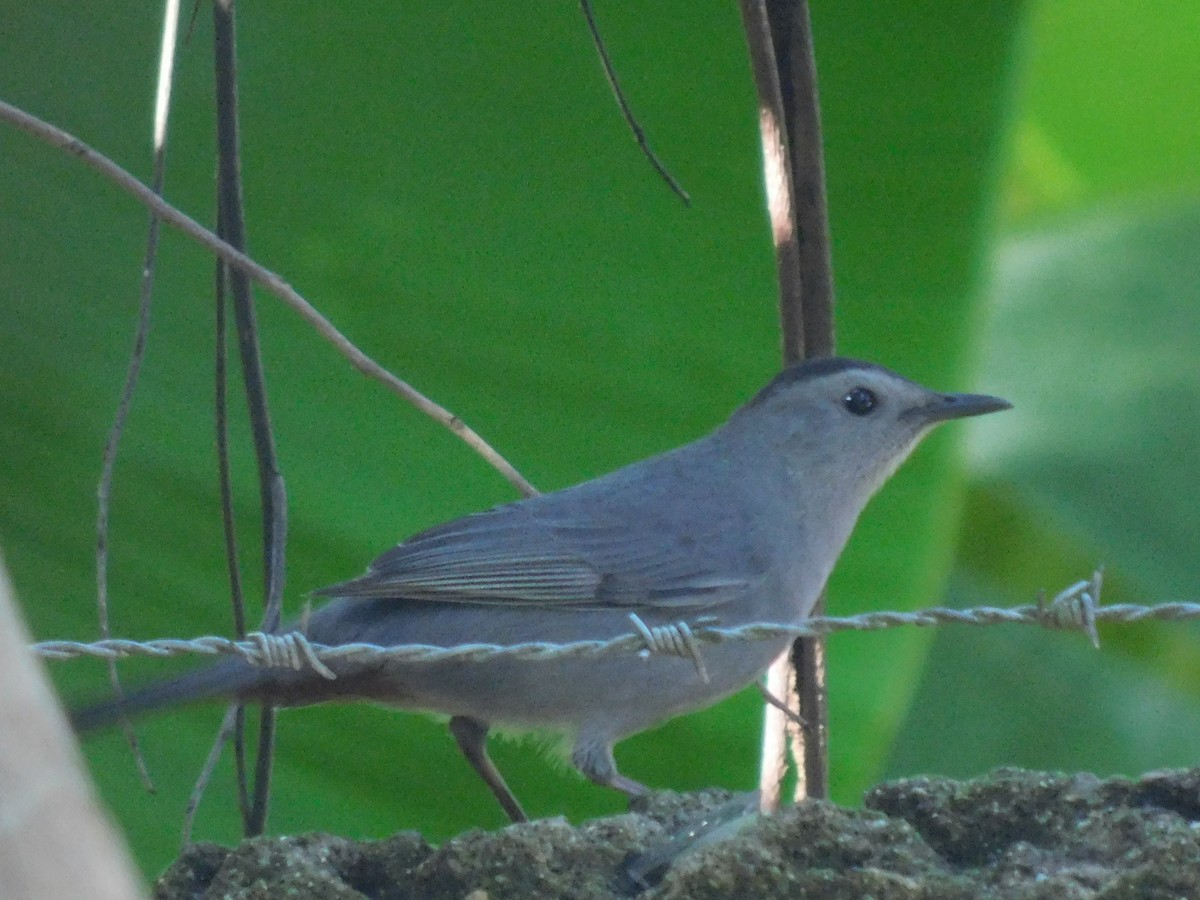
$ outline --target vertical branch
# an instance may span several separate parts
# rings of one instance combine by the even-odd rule
[[[835,342],[833,278],[815,55],[807,0],[766,0],[777,61],[793,183],[795,233],[801,285],[800,313],[803,323],[804,357],[833,355]],[[788,666],[797,704],[802,727],[786,722],[792,753],[800,772],[793,797],[797,802],[808,797],[827,799],[829,794],[827,666],[825,637],[809,637],[794,641]],[[822,616],[826,608],[826,596],[823,590],[810,615]]]
[[[217,265],[214,281],[215,308],[214,397],[216,442],[223,531],[235,636],[241,640],[246,634],[245,606],[235,522],[229,446],[228,411],[228,288],[224,270]],[[251,805],[249,797],[245,750],[245,710],[241,704],[237,704],[233,727],[235,766],[239,804],[244,828],[249,825]],[[199,799],[207,784],[198,781],[193,794]],[[218,740],[216,748],[223,746],[224,741]]]
[[[269,632],[277,629],[281,616],[286,530],[286,495],[275,453],[249,279],[244,273],[221,265],[232,295],[239,351],[260,481],[265,608],[262,629]],[[218,220],[222,237],[239,250],[246,247],[239,151],[234,0],[219,0],[214,5],[214,32],[218,160]],[[270,707],[262,708],[253,802],[246,824],[247,835],[262,833],[267,815],[274,742],[275,713]]]
[[[786,366],[804,358],[803,290],[793,191],[792,163],[788,145],[788,130],[782,92],[780,73],[766,0],[741,0],[741,10],[749,48],[751,65],[758,96],[758,108],[768,212],[776,255],[779,288],[783,359]]]
[[[768,207],[777,260],[784,365],[834,352],[833,283],[815,61],[807,3],[802,0],[742,0],[741,8],[758,96]],[[782,750],[786,734],[799,769],[795,798],[828,796],[828,727],[824,639],[812,638],[797,640],[789,653],[773,663],[767,677],[767,691],[783,700],[786,710],[767,706],[764,722],[763,755],[760,783],[763,809],[777,807],[786,763]],[[825,599],[822,594],[811,614],[819,615],[824,611]]]
[[[96,554],[97,604],[101,637],[107,639],[111,635],[108,605],[109,528],[112,485],[120,443],[140,376],[151,326],[153,291],[160,226],[160,219],[152,213],[149,221],[140,288],[138,320],[129,364],[114,420],[104,450],[101,474],[97,489],[97,531]],[[165,179],[167,125],[171,99],[179,14],[179,0],[168,0],[165,4],[153,127],[153,168],[151,188],[155,195],[162,196]],[[140,750],[135,730],[128,719],[123,719],[122,726],[146,790],[154,791],[154,787]],[[123,693],[115,660],[108,662],[109,679],[115,695],[120,698]]]
[[[767,0],[766,4],[777,67],[790,166],[792,210],[800,286],[799,313],[803,323],[803,359],[833,355],[835,342],[833,277],[816,65],[809,10],[806,0]]]

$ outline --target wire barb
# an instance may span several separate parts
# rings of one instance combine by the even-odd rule
[[[629,618],[641,637],[645,640],[646,647],[637,654],[644,659],[652,653],[664,653],[690,659],[693,663],[700,678],[707,684],[710,679],[692,629],[685,621],[651,628],[635,613],[630,613]]]
[[[287,668],[298,671],[307,667],[312,669],[327,680],[336,680],[337,674],[324,664],[305,635],[297,631],[278,634],[270,634],[263,632],[248,633],[246,642],[254,646],[254,652],[238,652],[254,665],[270,668]]]
[[[1079,581],[1063,590],[1047,604],[1044,592],[1039,595],[1037,607],[1040,622],[1046,627],[1079,630],[1086,634],[1095,648],[1099,650],[1100,642],[1096,623],[1103,578],[1103,567],[1099,566],[1093,573],[1091,579]]]

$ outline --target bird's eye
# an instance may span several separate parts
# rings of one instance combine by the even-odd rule
[[[842,405],[852,414],[858,416],[865,416],[871,413],[877,405],[877,398],[874,392],[862,386],[851,389],[842,399]]]

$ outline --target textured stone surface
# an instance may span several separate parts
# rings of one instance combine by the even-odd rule
[[[631,862],[647,851],[672,847],[654,858],[672,861],[636,869],[654,883],[639,894],[647,900],[725,898],[1010,898],[1200,898],[1200,769],[1152,773],[1134,780],[1002,770],[973,782],[919,777],[882,784],[867,793],[863,810],[848,810],[824,803],[808,803],[769,817],[748,816],[724,828],[722,838],[688,847],[688,841],[669,838],[728,802],[732,795],[714,790],[691,795],[657,794],[636,802],[630,813],[573,826],[557,818],[485,832],[474,829],[434,849],[415,832],[404,832],[382,841],[354,842],[322,834],[247,840],[233,850],[206,843],[193,846],[159,879],[154,896],[167,898],[370,898],[374,900],[628,897],[638,890],[629,874]]]

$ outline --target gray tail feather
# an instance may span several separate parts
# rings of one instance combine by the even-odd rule
[[[124,717],[132,717],[168,707],[227,697],[231,698],[252,688],[262,680],[265,670],[257,669],[241,659],[231,658],[128,692],[122,699],[114,698],[71,711],[69,716],[72,727],[77,733],[82,734],[112,725]]]

